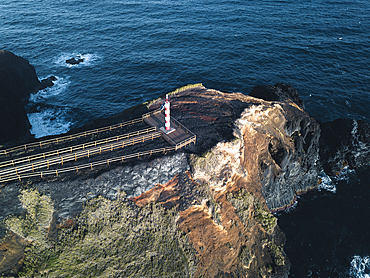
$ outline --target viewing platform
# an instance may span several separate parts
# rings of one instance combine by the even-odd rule
[[[157,110],[147,113],[142,116],[144,122],[150,126],[155,127],[162,132],[162,138],[166,140],[170,145],[175,146],[182,145],[183,143],[188,144],[196,141],[196,135],[194,134],[184,126],[172,117],[171,118],[171,126],[174,130],[170,132],[166,132],[166,131],[160,128],[164,126],[165,121],[165,117],[161,110]]]

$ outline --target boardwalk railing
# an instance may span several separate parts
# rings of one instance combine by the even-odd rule
[[[175,151],[196,142],[196,135],[189,130],[175,119],[171,118],[173,123],[190,135],[188,138],[174,145],[175,146],[144,151],[90,163],[82,164],[78,166],[66,167],[54,170],[48,170],[51,165],[62,165],[67,162],[74,161],[81,158],[110,151],[161,137],[161,133],[154,127],[130,133],[65,148],[1,163],[0,164],[0,178],[0,183],[32,177],[43,177],[47,175],[54,175],[58,176],[59,174],[73,171],[77,171],[98,166],[126,160],[133,158],[160,153],[166,153],[171,151]],[[142,115],[142,118],[119,124],[71,135],[29,144],[12,148],[7,150],[3,150],[0,155],[6,155],[13,151],[30,148],[33,146],[41,146],[55,142],[57,143],[76,138],[110,130],[143,121],[146,118],[154,114],[161,113],[160,109]],[[38,172],[34,171],[43,168],[47,168],[47,170]]]
[[[159,113],[161,113],[161,110],[160,109],[156,109],[156,110],[146,113],[142,115],[142,119],[144,120],[144,118],[147,118],[151,116],[152,115]]]
[[[140,134],[145,134],[156,131],[155,126],[150,128],[141,130],[121,135],[108,138],[90,142],[83,144],[78,145],[64,148],[55,150],[48,152],[20,158],[3,162],[0,163],[0,168],[12,166],[23,163],[31,163],[31,161],[42,159],[46,159],[52,156],[59,156],[66,153],[71,153],[78,150],[82,150],[91,147],[95,147],[99,145],[121,140],[135,136],[142,135]]]
[[[196,135],[192,136],[193,137],[186,139],[188,140],[183,140],[185,141],[178,143],[180,144],[175,145],[175,150],[181,149],[182,148],[193,143],[195,144],[196,142]]]
[[[144,142],[148,140],[152,140],[161,136],[161,132],[153,132],[150,134],[146,134],[139,137],[135,137],[132,139],[128,139],[124,141],[110,144],[111,145],[105,145],[87,150],[83,150],[75,153],[69,153],[62,156],[53,157],[53,158],[32,163],[28,163],[24,165],[20,165],[19,167],[13,167],[0,171],[0,182],[3,179],[13,175],[18,175],[22,173],[34,171],[41,168],[48,168],[53,165],[59,164],[63,165],[64,163],[72,161],[76,161],[81,158],[88,157],[96,154],[100,154],[104,152],[116,150],[117,149]]]
[[[0,156],[3,155],[7,155],[13,152],[15,152],[21,150],[26,150],[35,147],[42,147],[50,144],[57,143],[61,143],[70,140],[88,136],[91,135],[107,131],[111,131],[115,129],[121,128],[125,126],[137,123],[143,121],[143,118],[137,118],[139,119],[134,119],[129,121],[123,122],[119,124],[108,126],[87,131],[69,135],[56,138],[22,145],[11,148],[0,150]]]
[[[196,135],[188,129],[174,118],[172,117],[171,116],[171,121],[177,125],[178,127],[183,129],[188,133],[192,134],[194,136]],[[142,116],[143,120],[145,118],[151,117],[149,116],[156,114],[163,112],[159,109],[156,109],[156,110],[143,114]]]
[[[193,137],[175,146],[155,149],[142,152],[135,153],[123,156],[113,158],[105,160],[101,160],[96,162],[83,164],[78,166],[76,166],[53,170],[49,170],[21,175],[19,174],[6,178],[0,180],[0,182],[7,182],[17,180],[21,181],[22,179],[34,177],[44,177],[48,175],[55,175],[57,176],[62,173],[70,172],[74,171],[78,172],[80,170],[87,169],[91,169],[91,170],[95,167],[105,165],[109,165],[115,162],[122,162],[129,159],[134,158],[139,158],[143,156],[151,155],[161,153],[165,153],[178,150],[181,146],[183,147],[194,142],[195,142]]]
[[[172,117],[171,116],[171,121],[175,123],[175,125],[176,123],[178,127],[183,129],[187,132],[185,133],[189,133],[193,136],[197,136],[195,134],[188,129],[174,118]]]

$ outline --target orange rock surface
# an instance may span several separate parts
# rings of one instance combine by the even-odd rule
[[[271,212],[291,205],[298,194],[317,185],[318,138],[320,133],[319,125],[303,110],[303,105],[296,93],[289,87],[278,85],[270,88],[276,95],[277,101],[267,101],[237,93],[226,93],[201,87],[186,90],[171,96],[171,114],[197,135],[197,144],[187,149],[191,171],[188,175],[188,187],[199,194],[184,194],[182,178],[177,176],[165,185],[160,185],[132,200],[139,206],[143,206],[150,202],[159,202],[165,205],[178,206],[179,214],[177,221],[178,228],[187,234],[196,251],[199,261],[195,277],[288,277],[290,263],[283,250],[285,238]],[[159,107],[161,100],[150,105],[150,109]]]

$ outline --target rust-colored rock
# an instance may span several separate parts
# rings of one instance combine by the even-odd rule
[[[199,86],[177,93],[171,97],[172,115],[178,119],[197,135],[197,144],[189,149],[189,161],[192,167],[191,176],[193,187],[203,187],[205,198],[179,206],[178,227],[187,234],[198,255],[199,263],[195,277],[288,277],[290,263],[283,250],[285,238],[271,212],[291,205],[298,194],[316,186],[318,177],[318,140],[320,133],[319,125],[303,109],[303,103],[292,87],[284,84],[267,87],[269,97],[274,97],[269,101],[237,93],[225,93]],[[161,196],[167,196],[166,200],[176,200],[181,204],[181,186],[176,178],[164,186],[159,185],[134,200],[140,206],[152,201],[160,201]],[[150,109],[160,107],[161,100],[151,104]]]
[[[177,191],[179,190],[176,187],[179,181],[179,175],[177,175],[165,185],[158,184],[153,188],[137,197],[130,198],[130,200],[134,201],[137,206],[142,207],[152,202],[158,202],[162,204],[166,207],[170,208],[178,204],[180,197]]]

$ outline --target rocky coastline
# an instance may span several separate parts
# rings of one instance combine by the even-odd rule
[[[285,237],[278,225],[273,212],[292,206],[298,195],[318,186],[320,173],[323,169],[329,174],[338,172],[345,166],[358,167],[369,162],[370,125],[365,121],[339,120],[330,123],[319,123],[305,112],[303,103],[293,86],[279,83],[273,86],[256,86],[249,95],[238,93],[226,93],[196,84],[182,88],[170,93],[173,116],[197,135],[197,143],[174,153],[138,159],[80,174],[10,183],[1,188],[0,271],[2,275],[26,277],[44,275],[48,277],[59,277],[66,273],[80,277],[144,277],[151,275],[159,277],[288,277],[290,262],[284,251]],[[95,122],[81,129],[123,121],[160,107],[163,99],[159,98],[128,110],[114,117]]]
[[[33,140],[29,129],[31,128],[24,105],[27,103],[31,94],[49,87],[53,86],[53,82],[57,79],[53,76],[40,81],[37,76],[35,68],[25,59],[5,50],[0,50],[0,128],[0,145],[16,144],[25,141]]]

